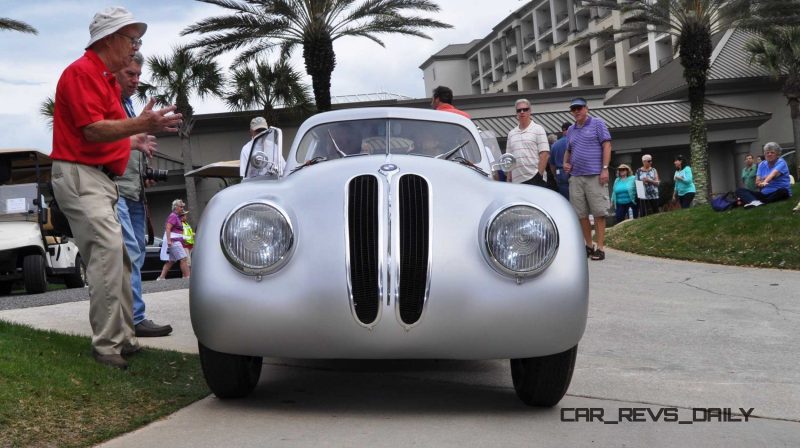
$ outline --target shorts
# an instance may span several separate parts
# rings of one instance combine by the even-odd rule
[[[186,258],[187,256],[186,252],[183,247],[181,243],[177,242],[173,242],[171,246],[170,245],[168,249],[169,257],[170,262],[176,262]]]
[[[599,184],[599,175],[593,175],[591,176],[573,176],[569,178],[569,188],[570,202],[575,210],[579,218],[585,218],[591,215],[598,217],[606,217],[610,206],[608,186]]]

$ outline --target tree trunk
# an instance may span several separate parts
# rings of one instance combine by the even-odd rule
[[[306,70],[312,79],[312,86],[318,111],[329,111],[331,108],[331,94],[330,96],[331,76],[336,64],[335,55],[333,48],[333,43],[329,35],[326,35],[321,37],[312,39],[305,39],[303,42],[303,54]]]
[[[696,191],[695,202],[699,204],[709,204],[712,189],[708,156],[707,138],[704,114],[705,87],[712,49],[710,30],[707,24],[699,23],[688,23],[683,29],[679,39],[681,65],[685,68],[683,74],[688,86],[690,109],[689,138],[690,142],[691,162]]]
[[[194,119],[190,118],[184,121],[179,131],[179,135],[181,143],[181,151],[183,163],[183,170],[184,174],[194,169],[190,136],[194,123]],[[186,193],[186,202],[191,212],[188,217],[189,224],[196,229],[196,221],[198,218],[199,209],[196,192],[195,177],[184,177]]]

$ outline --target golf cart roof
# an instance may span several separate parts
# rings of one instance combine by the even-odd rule
[[[240,177],[240,160],[231,160],[229,161],[222,161],[209,164],[197,169],[190,171],[185,174],[186,177],[212,177],[229,178]]]

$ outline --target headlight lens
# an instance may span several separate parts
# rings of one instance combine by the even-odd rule
[[[504,273],[519,276],[533,275],[547,267],[554,257],[558,247],[558,233],[555,225],[551,218],[543,212],[535,207],[522,205],[514,205],[499,212],[489,224],[486,234],[486,242],[491,262]]]
[[[245,274],[258,275],[274,272],[284,264],[293,245],[294,236],[292,227],[286,215],[280,210],[268,204],[262,203],[252,203],[241,207],[235,211],[228,217],[223,225],[221,236],[222,249],[233,266]]]

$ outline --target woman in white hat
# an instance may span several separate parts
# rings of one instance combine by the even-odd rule
[[[625,220],[628,216],[629,210],[633,212],[633,216],[637,216],[638,208],[636,202],[636,195],[635,180],[631,173],[631,168],[625,164],[620,164],[617,169],[617,176],[614,182],[612,191],[611,200],[612,204],[615,208],[616,223],[618,223]]]

